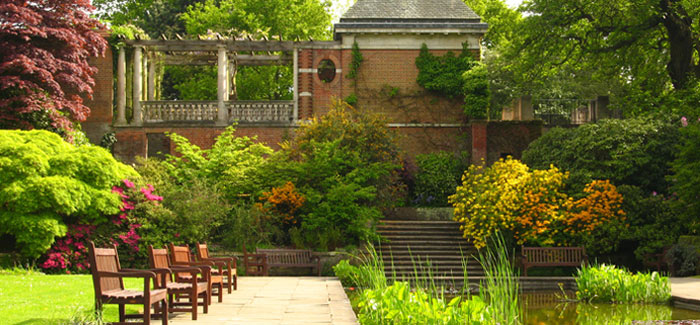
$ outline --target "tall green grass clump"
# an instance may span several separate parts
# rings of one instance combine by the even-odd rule
[[[671,294],[670,285],[667,277],[661,276],[657,272],[633,274],[626,270],[618,268],[613,265],[602,265],[584,266],[577,271],[576,282],[578,287],[577,296],[578,299],[590,302],[635,303],[666,303],[670,300]]]
[[[488,302],[489,307],[491,310],[491,316],[498,324],[518,324],[520,320],[519,287],[518,277],[515,273],[511,264],[509,251],[503,237],[499,232],[491,237],[490,242],[486,250],[479,253],[479,261],[484,271],[485,278],[480,285],[479,295]]]
[[[463,267],[465,287],[463,289],[463,295],[449,299],[445,297],[444,290],[436,287],[434,279],[419,281],[417,274],[413,288],[406,281],[397,281],[390,285],[387,284],[381,259],[371,246],[368,254],[360,266],[353,266],[346,262],[341,262],[334,269],[342,282],[355,284],[359,288],[358,297],[354,301],[358,310],[358,318],[361,324],[518,324],[520,320],[520,307],[518,301],[519,286],[510,262],[508,251],[502,238],[498,234],[493,242],[485,252],[481,253],[479,259],[486,272],[486,279],[481,285],[480,295],[476,296],[469,295],[466,263]]]

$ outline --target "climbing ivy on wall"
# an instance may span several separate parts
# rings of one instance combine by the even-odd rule
[[[427,45],[423,44],[421,48],[420,53],[415,62],[419,72],[416,82],[427,90],[452,98],[462,96],[463,82],[462,74],[466,71],[471,69],[476,63],[472,55],[466,48],[457,56],[454,52],[450,51],[442,56],[437,56],[429,52]]]
[[[361,65],[364,60],[362,53],[361,53],[357,42],[355,41],[353,44],[351,52],[351,60],[348,75],[347,73],[346,78],[351,79],[353,87],[357,90],[357,80],[359,69]],[[358,98],[355,93],[352,93],[346,97],[344,101],[353,106],[357,104]]]
[[[490,99],[490,94],[486,70],[474,58],[472,53],[465,46],[459,55],[450,51],[442,56],[437,56],[429,52],[427,45],[423,43],[420,53],[415,62],[419,72],[417,79],[417,83],[428,91],[451,98],[463,97],[465,101],[464,110],[465,114],[471,118],[481,119],[486,118]]]

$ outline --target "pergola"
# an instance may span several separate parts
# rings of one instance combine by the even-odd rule
[[[176,40],[125,40],[126,46],[133,48],[133,118],[129,124],[126,119],[126,87],[127,83],[125,46],[119,48],[117,64],[117,117],[114,126],[141,126],[147,123],[211,121],[217,125],[228,125],[235,121],[243,122],[292,123],[298,119],[298,48],[323,47],[335,42],[312,41],[289,41],[281,40],[223,39]],[[217,101],[172,101],[156,100],[156,71],[159,64],[168,65],[217,65]],[[229,100],[231,81],[238,66],[285,65],[293,65],[294,97],[293,101],[247,101]],[[148,56],[143,53],[162,53],[159,60],[148,60]]]

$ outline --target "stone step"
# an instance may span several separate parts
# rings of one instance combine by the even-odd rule
[[[432,247],[443,246],[460,247],[458,246],[466,247],[471,246],[469,243],[463,240],[460,241],[447,239],[411,239],[401,239],[399,240],[394,240],[389,243],[384,244],[382,247],[384,247],[388,244],[393,247],[407,246],[414,247]]]
[[[447,230],[410,230],[395,229],[397,230],[391,229],[393,230],[382,230],[377,232],[384,237],[389,237],[398,235],[402,235],[413,234],[427,236],[457,236],[463,239],[462,233],[453,229]]]
[[[392,224],[388,224],[378,225],[377,228],[378,231],[402,230],[411,231],[419,231],[423,230],[440,231],[460,231],[460,224],[455,223],[453,224]]]
[[[382,260],[386,261],[390,261],[392,260],[396,262],[401,261],[424,261],[428,260],[432,262],[443,261],[462,261],[463,257],[460,255],[449,254],[445,255],[441,254],[424,254],[400,255],[393,254],[389,255],[382,255]],[[471,261],[476,260],[470,256],[465,256],[464,259]]]
[[[391,243],[397,241],[413,241],[417,240],[432,241],[451,241],[457,243],[463,243],[467,244],[466,240],[462,236],[456,235],[444,235],[442,236],[432,235],[416,234],[407,233],[399,235],[383,236],[382,234],[383,239],[382,243]]]

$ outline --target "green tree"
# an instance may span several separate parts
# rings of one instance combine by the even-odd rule
[[[50,248],[55,238],[66,235],[67,224],[83,223],[92,224],[107,222],[107,216],[117,214],[121,203],[120,197],[112,191],[112,187],[125,178],[137,176],[136,172],[130,167],[116,161],[109,152],[100,147],[92,146],[75,147],[62,140],[58,135],[45,131],[18,131],[0,130],[0,234],[8,234],[14,236],[19,251],[24,257],[36,258]]]
[[[281,37],[286,40],[301,39],[329,39],[331,35],[331,17],[329,13],[330,2],[326,0],[299,0],[295,1],[279,0],[208,0],[189,7],[187,12],[181,16],[188,33],[194,35],[206,34],[211,31],[230,37]],[[240,66],[236,77],[235,92],[240,100],[270,100],[291,99],[292,79],[291,68],[284,66],[262,66],[254,67]]]
[[[184,35],[186,31],[184,22],[181,19],[182,14],[186,12],[188,7],[202,1],[200,0],[94,0],[93,4],[98,10],[100,19],[110,21],[112,25],[123,25],[132,24],[144,30],[152,39],[159,38],[162,34],[169,38],[175,38],[175,34]]]

